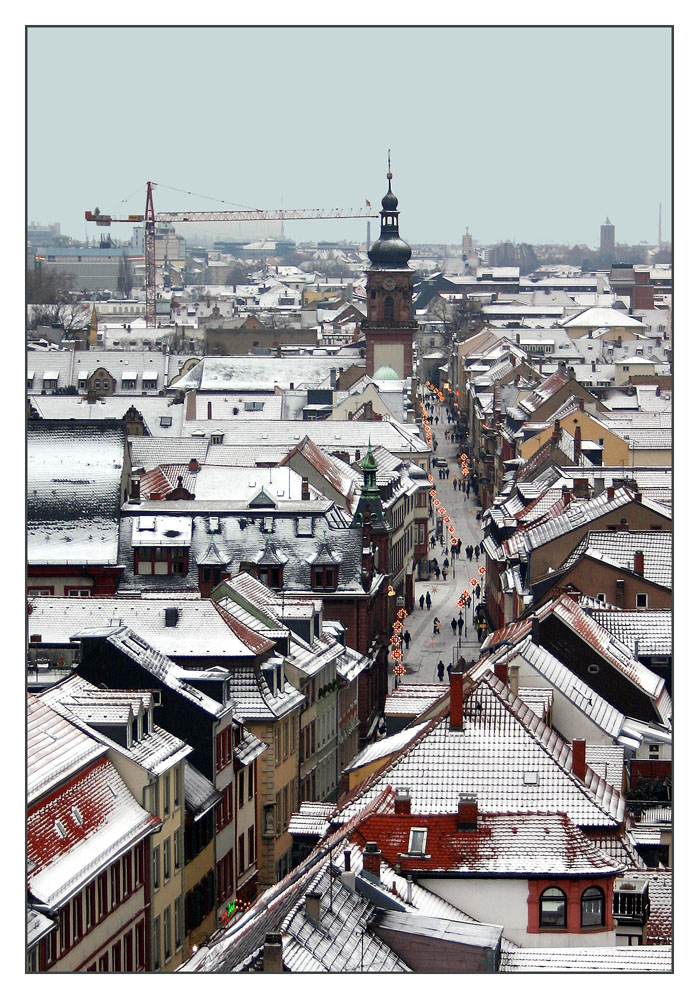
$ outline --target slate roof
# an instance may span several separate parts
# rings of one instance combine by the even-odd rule
[[[602,853],[581,830],[563,812],[531,812],[515,810],[505,813],[481,812],[479,807],[476,831],[458,832],[456,815],[426,815],[413,811],[407,815],[381,812],[370,815],[359,824],[356,834],[367,841],[376,842],[388,863],[395,867],[400,854],[402,872],[449,872],[455,876],[508,876],[516,877],[597,876],[621,873],[625,866]],[[427,832],[423,855],[409,854],[411,828],[425,828]]]
[[[225,560],[228,572],[234,575],[241,571],[241,567],[263,555],[269,539],[273,544],[277,559],[284,563],[284,590],[311,594],[311,566],[307,559],[317,554],[320,544],[325,536],[338,559],[338,593],[363,593],[360,576],[361,572],[362,538],[361,531],[350,527],[347,515],[328,501],[317,504],[301,504],[287,513],[265,507],[227,512],[211,510],[219,519],[220,531],[212,536],[209,523],[210,515],[195,501],[183,501],[178,503],[142,505],[137,512],[128,507],[124,508],[120,533],[120,562],[125,568],[120,578],[119,589],[123,591],[146,591],[155,589],[173,592],[199,590],[199,559],[204,557],[213,539],[220,557]],[[186,575],[158,576],[135,574],[132,529],[133,520],[156,513],[163,530],[167,530],[169,520],[191,523],[191,544],[189,548],[188,568]],[[313,536],[299,535],[298,518],[311,525]],[[186,517],[182,515],[187,506],[191,509]],[[177,515],[171,508],[177,506]]]
[[[119,513],[126,438],[124,426],[107,423],[29,420],[27,424],[27,550],[29,564],[117,564]]]
[[[644,556],[643,578],[657,585],[670,589],[672,585],[673,566],[672,553],[673,538],[671,531],[592,531],[582,540],[563,564],[562,569],[569,569],[584,555],[609,565],[634,572],[634,556],[637,551],[642,551]]]
[[[339,803],[338,815],[341,820],[353,815],[388,786],[410,788],[413,811],[424,814],[456,813],[460,793],[476,795],[483,812],[505,811],[515,807],[535,811],[563,811],[579,826],[616,827],[623,819],[625,806],[619,792],[602,781],[588,768],[584,784],[572,775],[572,751],[569,745],[539,719],[494,676],[486,674],[475,685],[465,702],[463,728],[454,730],[450,728],[448,708],[429,724],[397,760],[388,764],[358,789],[352,798]],[[538,772],[538,784],[524,783],[524,772]]]
[[[36,864],[28,877],[28,887],[35,898],[56,910],[113,861],[159,826],[160,820],[143,809],[136,801],[111,762],[105,758],[91,764],[50,797],[37,802],[30,810],[27,819],[27,857]]]
[[[672,948],[668,946],[637,946],[629,947],[517,948],[502,954],[499,971],[507,973],[624,973],[670,973],[673,967]]]

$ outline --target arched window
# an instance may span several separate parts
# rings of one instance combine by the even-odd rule
[[[389,296],[384,299],[384,319],[387,321],[394,321],[394,301],[392,297]]]
[[[550,887],[541,892],[539,903],[539,926],[543,928],[548,927],[566,927],[567,923],[566,902],[566,895],[560,888]]]
[[[583,890],[580,903],[580,924],[582,927],[591,926],[600,926],[604,924],[605,897],[603,890],[599,887],[593,886]]]

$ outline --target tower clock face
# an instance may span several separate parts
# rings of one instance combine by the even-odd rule
[[[393,291],[396,286],[396,281],[391,277],[386,277],[383,282],[383,288],[387,291]]]

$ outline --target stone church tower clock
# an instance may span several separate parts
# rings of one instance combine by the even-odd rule
[[[413,338],[417,326],[412,313],[412,286],[413,272],[408,263],[412,252],[410,246],[400,238],[398,223],[398,201],[391,188],[392,177],[389,157],[388,190],[382,201],[380,237],[373,243],[368,252],[370,263],[367,273],[367,318],[363,325],[366,343],[367,374],[372,377],[378,372],[389,377],[396,377],[380,369],[390,368],[401,379],[412,378],[412,360]]]

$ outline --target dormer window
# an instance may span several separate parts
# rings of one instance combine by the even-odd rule
[[[425,855],[427,836],[428,832],[427,828],[411,828],[410,833],[408,849],[409,854],[416,855]]]
[[[337,566],[332,566],[313,566],[312,571],[312,588],[320,590],[337,590],[338,574]]]
[[[259,580],[272,589],[278,589],[282,587],[283,583],[283,567],[279,565],[262,565],[258,567],[258,576]]]

